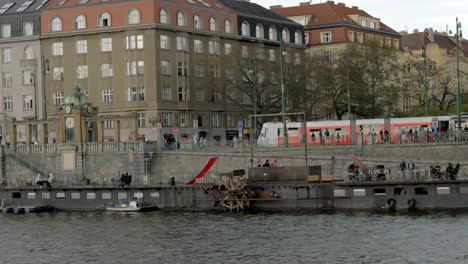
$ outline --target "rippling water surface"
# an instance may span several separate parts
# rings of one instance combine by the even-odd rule
[[[468,212],[435,212],[413,215],[394,215],[363,212],[312,213],[254,213],[242,214],[187,212],[156,212],[140,214],[124,214],[104,212],[61,212],[57,213],[19,216],[0,215],[0,263],[208,263],[411,263],[468,263]]]

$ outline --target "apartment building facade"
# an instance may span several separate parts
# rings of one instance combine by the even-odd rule
[[[0,88],[2,103],[0,119],[3,134],[6,135],[5,125],[8,119],[15,117],[18,120],[40,120],[45,118],[44,104],[42,100],[43,96],[43,90],[42,69],[43,61],[41,56],[40,33],[40,12],[48,0],[34,1],[18,0],[20,1],[9,1],[3,2],[0,6],[0,71],[1,77]],[[20,141],[24,138],[25,134],[24,127],[18,126],[18,136]]]
[[[175,1],[153,0],[123,1],[73,0],[52,0],[41,14],[42,46],[44,56],[48,63],[48,70],[45,75],[47,108],[48,116],[55,116],[63,103],[64,98],[71,93],[74,86],[78,85],[87,93],[89,102],[97,105],[101,116],[137,114],[138,118],[140,139],[161,140],[171,134],[177,128],[179,140],[190,141],[194,135],[217,140],[224,140],[237,131],[239,120],[246,124],[248,113],[237,104],[226,99],[225,90],[237,60],[243,57],[248,60],[254,52],[261,49],[271,50],[280,57],[278,32],[283,32],[287,38],[286,48],[293,53],[304,52],[303,37],[303,27],[254,4],[235,0],[179,0]],[[127,124],[122,124],[121,140],[132,140]],[[112,120],[105,123],[107,137],[112,140]],[[270,60],[261,59],[260,63],[276,63]],[[50,138],[55,137],[52,131]],[[275,30],[272,34],[272,25]],[[94,128],[90,127],[91,134]]]

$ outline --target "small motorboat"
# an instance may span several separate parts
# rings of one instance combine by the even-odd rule
[[[153,206],[146,206],[144,205],[136,199],[130,199],[128,202],[123,199],[119,199],[119,203],[117,204],[112,203],[105,206],[107,211],[128,212],[132,212],[149,211],[154,210],[157,208]]]

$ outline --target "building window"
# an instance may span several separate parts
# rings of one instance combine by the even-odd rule
[[[162,112],[161,115],[160,122],[161,122],[163,127],[171,127],[173,125],[172,118],[172,113],[168,112]]]
[[[178,101],[181,102],[185,102],[187,100],[188,102],[188,88],[179,87],[178,90]]]
[[[181,113],[178,113],[179,119],[179,126],[182,127],[186,127],[187,125],[187,113],[183,112],[179,112]]]
[[[12,86],[12,74],[7,72],[3,73],[2,74],[2,86],[5,88],[11,88]]]
[[[361,21],[361,26],[366,27],[367,27],[367,20],[363,19]]]
[[[11,63],[11,48],[3,48],[2,51],[2,63]]]
[[[53,80],[59,80],[59,81],[63,80],[63,76],[64,68],[62,67],[54,67],[53,70]]]
[[[11,36],[11,25],[9,24],[2,24],[1,27],[1,34],[2,38],[10,38]]]
[[[13,109],[13,97],[11,96],[5,96],[3,97],[4,105],[4,111],[12,111]]]
[[[215,78],[220,78],[220,73],[219,69],[216,65],[212,64],[210,65],[209,66],[209,73],[211,77],[212,78],[217,79]]]
[[[232,53],[232,44],[228,43],[225,43],[224,46],[224,54],[227,55],[231,55]]]
[[[88,65],[78,65],[76,69],[77,79],[84,79],[88,78]]]
[[[208,44],[209,49],[207,50],[209,50],[209,54],[218,54],[219,56],[220,52],[220,46],[218,41],[209,41]]]
[[[181,76],[188,76],[188,64],[185,62],[186,63],[178,62],[178,75]]]
[[[358,31],[357,35],[357,39],[359,43],[363,43],[363,33],[359,33]]]
[[[290,43],[290,33],[288,29],[286,28],[284,28],[282,32],[282,38],[284,43]]]
[[[101,38],[100,43],[100,48],[101,52],[111,52],[112,50],[112,38]]]
[[[256,27],[256,37],[259,38],[263,39],[264,37],[264,30],[262,25],[261,24],[257,24]]]
[[[168,13],[165,9],[161,9],[160,12],[160,23],[163,24],[168,24],[169,22],[169,18]]]
[[[51,31],[53,32],[57,32],[62,31],[62,20],[58,17],[54,17],[51,21],[50,27],[51,25]]]
[[[301,54],[299,53],[295,53],[295,59],[294,63],[297,65],[301,64]]]
[[[197,53],[203,53],[203,44],[202,40],[196,39],[194,41],[194,52]]]
[[[138,113],[138,127],[145,127],[146,125],[146,118],[145,113]]]
[[[171,73],[170,62],[165,60],[162,60],[161,63],[161,74],[166,75],[170,75]]]
[[[104,128],[106,129],[110,129],[114,128],[113,124],[113,120],[104,120]]]
[[[185,37],[176,37],[176,49],[179,51],[188,51],[188,39]]]
[[[98,27],[110,27],[111,25],[111,15],[109,13],[105,12],[103,13],[101,13],[98,18]]]
[[[27,95],[25,96],[23,96],[23,109],[26,110],[32,110],[33,108],[33,96]]]
[[[277,41],[278,36],[277,35],[277,31],[275,27],[273,26],[272,25],[269,29],[269,39],[272,40]]]
[[[128,88],[128,100],[129,102],[140,101],[144,101],[145,99],[145,88],[143,87],[131,87],[133,88]]]
[[[250,26],[248,22],[244,21],[241,26],[241,35],[244,36],[250,36]]]
[[[255,52],[257,60],[258,59],[264,59],[265,57],[264,51],[263,47],[255,47]]]
[[[126,36],[126,48],[127,50],[142,49],[144,48],[144,42],[143,35],[129,35],[131,36]]]
[[[201,29],[202,27],[202,22],[200,16],[197,14],[195,14],[194,19],[194,27],[197,29]]]
[[[54,105],[58,106],[63,104],[64,100],[64,92],[54,92],[53,98],[54,100]]]
[[[276,61],[276,54],[275,50],[271,49],[269,51],[269,60],[272,62]]]
[[[369,23],[369,27],[373,29],[377,28],[376,27],[376,23],[374,21],[370,21]]]
[[[232,33],[232,24],[230,20],[225,20],[225,33]]]
[[[32,36],[33,34],[33,23],[31,22],[25,22],[23,25],[23,35],[26,36]]]
[[[196,64],[194,69],[195,71],[195,77],[200,78],[206,77],[205,76],[205,69],[204,65],[198,64]]]
[[[111,77],[113,76],[113,69],[112,64],[101,64],[101,74],[102,78]]]
[[[28,48],[27,46],[24,50],[24,59],[26,60],[30,60],[34,59],[34,55],[33,50],[32,48],[28,46]]]
[[[324,51],[323,53],[323,57],[325,61],[332,61],[333,57],[333,55],[331,51]]]
[[[35,76],[34,77],[34,72],[32,71],[23,71],[23,85],[33,85]]]
[[[177,25],[180,26],[186,26],[187,23],[185,14],[183,12],[179,11],[177,14]]]
[[[144,61],[131,61],[127,62],[127,75],[131,76],[134,75],[143,75],[144,73]]]
[[[128,23],[129,25],[140,24],[140,12],[136,9],[131,9],[128,14]]]
[[[87,40],[80,40],[76,41],[76,53],[79,54],[87,54]]]
[[[167,101],[168,101],[172,100],[172,90],[169,83],[171,82],[167,81],[163,81],[162,84],[162,100]]]
[[[354,35],[354,31],[348,31],[348,39],[350,42],[354,42],[354,38],[355,40]]]
[[[217,31],[217,23],[216,18],[212,17],[211,16],[209,21],[210,25],[210,31]]]
[[[113,89],[103,89],[101,92],[102,98],[102,102],[106,104],[112,103],[113,101]]]
[[[241,49],[241,56],[244,58],[248,58],[249,56],[249,50],[248,46],[242,46]]]
[[[75,18],[74,25],[75,29],[86,29],[86,17],[83,15],[79,15]]]
[[[319,33],[321,34],[321,43],[331,43],[332,41],[332,32],[323,32]]]
[[[394,39],[393,42],[393,44],[394,48],[399,49],[399,40],[398,39]]]
[[[161,35],[160,38],[160,48],[163,49],[169,49],[170,44],[169,41],[169,37],[165,35]]]
[[[295,31],[295,44],[300,45],[304,44],[302,42],[302,33],[299,31]]]
[[[52,43],[52,56],[62,56],[63,54],[63,42],[56,42]]]
[[[220,118],[220,114],[218,113],[213,113],[212,116],[212,127],[215,128],[219,128],[221,125]]]

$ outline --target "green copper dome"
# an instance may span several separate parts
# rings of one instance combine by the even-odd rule
[[[80,87],[79,86],[75,86],[73,89],[72,95],[65,98],[65,104],[67,104],[71,105],[75,108],[78,108],[86,104],[87,102],[87,96],[82,92]]]

